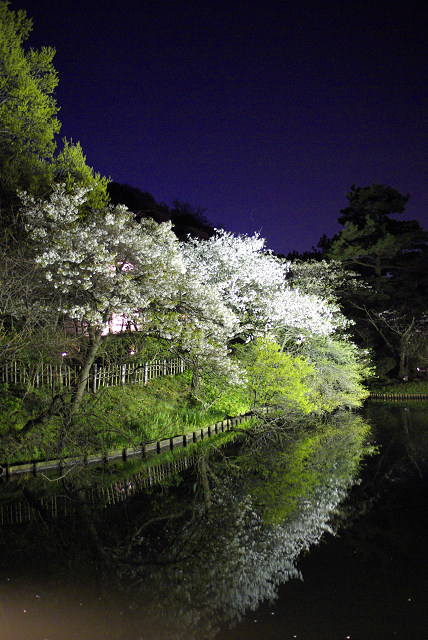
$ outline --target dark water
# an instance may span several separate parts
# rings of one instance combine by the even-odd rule
[[[327,460],[318,458],[310,467],[323,471],[301,480],[293,475],[293,482],[304,496],[279,533],[269,532],[253,514],[240,482],[219,486],[213,519],[205,520],[198,511],[198,498],[192,497],[191,517],[180,515],[189,507],[190,484],[137,500],[128,510],[110,514],[107,520],[94,512],[95,533],[84,519],[71,523],[38,523],[1,533],[0,610],[0,640],[126,640],[209,638],[217,640],[287,639],[314,640],[383,640],[394,638],[421,640],[428,638],[428,413],[426,405],[407,407],[370,404],[367,412],[378,454],[367,457],[358,478],[354,473],[357,443],[334,435],[320,447],[330,452]],[[273,498],[267,513],[277,513],[275,488],[268,482],[264,491]],[[137,530],[149,517],[158,519],[152,528]],[[108,555],[100,558],[98,542]],[[246,484],[257,496],[257,486]],[[85,544],[79,541],[78,532],[84,534]],[[229,623],[242,618],[231,630]],[[169,506],[163,512],[158,504]],[[117,517],[124,519],[118,528]],[[156,534],[162,522],[162,534]],[[331,526],[336,535],[326,531]]]
[[[281,639],[320,640],[386,640],[397,638],[404,640],[426,640],[428,636],[428,404],[407,406],[373,404],[366,410],[380,452],[366,461],[358,486],[353,488],[345,504],[349,514],[336,537],[328,535],[298,562],[304,581],[290,581],[280,587],[278,600],[270,604],[264,604],[234,630],[224,630],[217,636],[223,640]]]

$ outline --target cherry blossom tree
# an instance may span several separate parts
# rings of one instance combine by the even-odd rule
[[[184,356],[193,372],[192,391],[197,392],[201,374],[227,376],[232,384],[241,384],[245,377],[243,370],[230,357],[230,344],[233,339],[273,334],[282,348],[291,338],[298,341],[313,336],[330,336],[347,324],[336,303],[291,287],[287,281],[288,266],[266,249],[264,240],[258,236],[236,236],[223,231],[206,241],[193,240],[179,245],[169,223],[157,223],[148,218],[136,223],[131,212],[121,205],[87,210],[89,188],[72,188],[56,184],[48,200],[21,194],[22,213],[34,252],[34,259],[50,292],[45,303],[46,313],[59,313],[81,324],[91,340],[74,397],[71,414],[76,412],[82,399],[90,369],[113,314],[133,322],[138,330],[157,334],[168,339]]]
[[[226,376],[231,384],[239,384],[242,380],[242,372],[238,365],[230,359],[229,341],[235,336],[239,326],[239,321],[236,315],[225,303],[218,287],[214,284],[206,283],[198,272],[188,268],[185,274],[181,279],[180,284],[178,305],[180,330],[176,332],[175,339],[187,363],[193,374],[192,381],[192,392],[197,395],[200,384],[200,376],[202,372],[209,376]]]
[[[170,340],[172,345],[181,352],[194,373],[193,388],[197,390],[200,373],[204,371],[228,376],[233,384],[239,382],[241,370],[230,360],[228,342],[236,333],[239,322],[232,309],[224,303],[220,288],[214,283],[206,283],[202,274],[185,264],[176,238],[169,222],[159,224],[150,219],[143,219],[137,225],[131,212],[121,205],[88,212],[87,204],[89,188],[67,188],[63,185],[56,185],[47,201],[21,193],[22,212],[34,253],[34,259],[50,291],[45,308],[45,314],[60,313],[78,323],[90,337],[90,347],[81,371],[72,406],[72,413],[76,412],[81,402],[89,373],[104,335],[109,334],[111,317],[126,319],[140,331],[154,333]]]
[[[181,246],[187,269],[198,273],[200,278],[208,285],[216,285],[225,303],[237,316],[240,322],[236,335],[246,336],[269,331],[277,332],[287,327],[319,335],[327,335],[346,325],[346,321],[341,313],[339,308],[331,299],[327,301],[319,296],[306,293],[290,287],[287,281],[287,275],[289,264],[282,261],[265,248],[265,240],[257,234],[250,237],[245,235],[236,236],[222,230],[217,230],[217,234],[206,241],[191,240]]]
[[[328,270],[326,264],[316,265],[300,270],[292,276],[293,264],[279,259],[265,248],[265,241],[256,234],[251,237],[234,235],[224,231],[217,231],[217,235],[206,241],[191,240],[181,246],[186,267],[203,281],[205,287],[216,287],[225,305],[234,313],[239,322],[233,327],[234,337],[256,344],[258,336],[275,340],[282,352],[287,352],[298,358],[303,357],[321,376],[320,381],[326,376],[326,384],[317,384],[318,375],[306,380],[308,398],[314,394],[318,396],[317,406],[321,412],[342,404],[356,407],[365,395],[361,382],[365,375],[370,373],[365,360],[346,335],[350,322],[344,315],[335,295],[335,285],[342,284],[348,275],[338,268],[332,275]],[[332,389],[327,388],[331,382]]]
[[[135,320],[144,325],[144,310],[159,307],[171,310],[176,303],[177,282],[184,269],[177,241],[169,223],[158,224],[150,219],[143,219],[140,224],[134,222],[132,214],[123,206],[110,207],[83,215],[82,208],[88,197],[89,189],[77,188],[67,191],[63,185],[55,185],[49,199],[44,200],[21,193],[22,209],[28,235],[34,249],[34,258],[47,282],[51,284],[51,297],[46,307],[46,313],[59,312],[72,319],[80,322],[89,335],[91,345],[79,377],[71,412],[76,413],[82,399],[89,371],[100,345],[103,332],[112,312]]]

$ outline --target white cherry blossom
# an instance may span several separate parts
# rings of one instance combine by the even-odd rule
[[[308,333],[327,335],[345,326],[346,322],[338,306],[332,301],[291,288],[286,280],[289,264],[282,261],[265,248],[265,240],[257,234],[251,237],[244,235],[237,236],[218,229],[216,235],[206,241],[191,240],[181,245],[185,264],[188,270],[199,274],[199,278],[208,285],[213,285],[217,287],[225,303],[240,319],[239,334],[280,330],[286,327],[299,328]]]
[[[55,185],[49,201],[21,195],[27,230],[35,248],[35,260],[43,269],[46,278],[57,292],[56,308],[73,319],[84,320],[90,325],[98,328],[106,325],[112,313],[130,318],[140,316],[142,310],[154,304],[168,308],[174,306],[179,276],[184,272],[184,266],[176,238],[171,229],[171,223],[157,224],[149,218],[138,224],[134,222],[132,214],[124,206],[110,207],[105,211],[95,211],[92,215],[82,218],[81,207],[88,193],[88,189],[79,189],[67,194],[63,185]]]

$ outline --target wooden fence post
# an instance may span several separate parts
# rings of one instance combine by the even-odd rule
[[[93,367],[92,382],[92,389],[94,393],[96,392],[97,388],[97,378],[98,368],[96,362]]]

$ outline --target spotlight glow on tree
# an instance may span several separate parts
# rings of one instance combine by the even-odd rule
[[[176,238],[169,223],[156,224],[152,219],[144,220],[138,225],[134,222],[132,214],[123,206],[109,207],[102,211],[96,211],[82,219],[81,209],[87,200],[88,189],[76,189],[68,194],[63,185],[55,185],[49,200],[44,200],[21,194],[22,212],[26,221],[26,228],[34,247],[36,263],[42,267],[45,278],[51,285],[52,295],[45,312],[59,312],[84,325],[90,337],[92,345],[81,373],[75,397],[75,411],[81,399],[90,368],[94,360],[105,328],[112,313],[125,316],[142,323],[142,311],[152,306],[169,309],[175,306],[178,278],[184,269]]]

